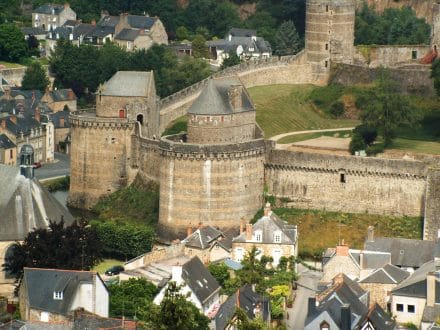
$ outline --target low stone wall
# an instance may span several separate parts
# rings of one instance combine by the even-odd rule
[[[176,243],[178,244],[173,244],[169,246],[164,246],[156,247],[150,252],[137,257],[128,261],[124,265],[124,270],[131,270],[149,265],[149,264],[183,255],[184,251],[184,244],[180,243]]]
[[[24,67],[13,68],[9,68],[0,70],[0,76],[1,76],[7,81],[9,85],[21,86],[21,83],[27,67],[23,66]],[[49,77],[50,74],[48,65],[44,65],[46,66],[42,66],[46,69],[46,73]]]
[[[388,68],[392,80],[398,83],[401,92],[411,94],[418,94],[426,97],[430,97],[435,95],[434,83],[431,77],[431,70],[429,65],[410,65],[397,68]],[[370,68],[358,65],[354,65],[333,63],[331,69],[329,83],[338,83],[347,86],[358,84],[369,84],[375,81],[379,76],[382,69],[380,68]]]

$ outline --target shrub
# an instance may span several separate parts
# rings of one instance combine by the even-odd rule
[[[376,129],[376,128],[369,126],[365,124],[364,124],[357,126],[353,131],[354,134],[357,134],[361,136],[366,144],[369,146],[370,145],[376,140],[378,133]]]
[[[355,154],[356,151],[364,150],[368,147],[367,146],[363,138],[360,134],[358,134],[356,133],[352,135],[352,138],[349,147],[351,154]]]
[[[332,103],[330,107],[329,111],[332,117],[337,118],[343,115],[345,111],[345,107],[343,102],[339,101],[335,101],[337,102]]]
[[[385,148],[384,144],[380,143],[382,144],[375,144],[368,147],[367,147],[366,151],[367,155],[375,155],[383,152]]]
[[[323,87],[319,87],[313,90],[310,95],[310,100],[317,106],[326,108],[328,107],[342,96],[344,90],[344,86],[337,84],[333,84],[328,86]]]

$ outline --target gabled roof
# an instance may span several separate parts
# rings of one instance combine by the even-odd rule
[[[281,242],[275,244],[283,244],[281,245],[290,244],[288,245],[296,244],[297,234],[297,229],[296,225],[290,225],[286,222],[278,217],[274,212],[270,211],[268,216],[264,216],[259,219],[256,223],[252,225],[252,229],[253,233],[258,230],[262,230],[262,238],[261,243],[265,243],[267,244],[274,243],[274,233],[277,231],[281,231],[283,234],[281,238]],[[233,239],[233,243],[236,242],[246,242],[246,232],[244,232]]]
[[[120,18],[119,16],[114,16],[106,15],[102,17],[100,17],[102,18],[98,21],[97,26],[106,27],[110,27],[114,28],[118,23]]]
[[[53,90],[48,92],[51,97],[53,100],[55,102],[70,101],[78,99],[72,89],[68,88],[70,89],[61,89]]]
[[[429,261],[432,260],[436,243],[432,241],[400,238],[377,237],[372,241],[365,241],[365,250],[388,252],[391,253],[391,264],[402,267],[412,267],[417,268]]]
[[[78,288],[81,283],[94,283],[94,276],[100,277],[97,273],[89,271],[80,271],[47,269],[29,268],[25,267],[23,279],[27,293],[29,307],[32,308],[62,315],[66,315],[70,312],[70,308]],[[58,300],[54,299],[54,292],[62,292],[63,299]]]
[[[410,276],[410,273],[402,269],[390,264],[388,264],[383,267],[377,269],[370,274],[359,282],[362,283],[371,283],[392,284],[397,284],[401,282],[405,279]]]
[[[204,303],[206,299],[216,292],[220,290],[220,286],[216,280],[202,263],[198,257],[194,257],[182,266],[182,277],[185,282],[191,289],[199,300],[200,302]]]
[[[6,120],[6,129],[14,135],[18,136],[22,133],[26,135],[30,134],[31,130],[37,128],[41,128],[41,123],[36,120],[31,116],[23,113],[19,113],[18,115],[15,115],[15,122],[13,121],[12,116],[8,116],[2,120]]]
[[[45,35],[46,33],[47,32],[43,29],[39,27],[24,27],[20,29],[22,31],[24,35],[34,35],[32,36],[41,35]]]
[[[157,20],[157,18],[153,17],[137,15],[128,15],[127,19],[128,23],[132,28],[149,30],[154,24]]]
[[[185,245],[185,246],[198,248],[199,249],[206,249],[210,247],[212,242],[224,236],[222,232],[211,226],[204,226],[206,227],[199,228],[193,233],[182,241]]]
[[[395,320],[391,319],[389,315],[376,303],[375,305],[371,307],[367,314],[365,318],[361,323],[363,325],[368,323],[376,329],[385,330],[393,330],[396,328],[396,324]],[[364,327],[360,328],[364,329]]]
[[[154,84],[154,78],[152,72],[131,71],[117,71],[102,87],[100,93],[105,96],[136,96],[145,97],[149,96],[149,88],[150,84]]]
[[[45,4],[41,6],[36,8],[37,9],[33,10],[33,13],[45,14],[52,15],[53,11],[55,15],[59,15],[64,9],[64,5],[56,4]]]
[[[126,29],[122,29],[115,37],[115,39],[123,40],[134,41],[140,34],[140,30],[127,28]]]
[[[70,120],[69,122],[70,112],[68,111],[59,111],[51,115],[51,119],[56,129],[62,128],[66,128],[70,127]],[[62,118],[64,121],[62,126],[61,124]]]
[[[91,30],[91,31],[86,34],[86,37],[91,37],[102,38],[106,37],[115,33],[114,28],[115,27],[107,26],[102,26],[98,25]]]
[[[0,137],[0,149],[6,149],[15,148],[16,146],[5,134],[1,134]]]
[[[250,37],[255,36],[257,35],[257,31],[252,29],[232,28],[231,28],[228,32],[227,36],[228,35],[231,35],[237,37]]]

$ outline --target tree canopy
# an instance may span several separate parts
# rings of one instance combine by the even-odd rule
[[[27,44],[21,31],[15,24],[6,23],[0,25],[0,60],[3,60],[13,62],[17,62],[23,58],[27,55]]]
[[[293,22],[294,21],[285,21],[279,26],[276,36],[276,54],[281,56],[286,55],[292,55],[297,53],[301,50],[302,46],[302,42]]]
[[[27,68],[22,80],[22,89],[27,90],[41,90],[43,93],[50,83],[49,79],[46,74],[46,71],[38,61],[34,61]]]

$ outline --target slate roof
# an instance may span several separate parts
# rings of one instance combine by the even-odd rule
[[[27,114],[19,113],[19,114],[15,116],[16,120],[16,122],[12,121],[11,116],[4,118],[2,118],[6,120],[6,129],[10,132],[16,136],[20,136],[22,132],[25,136],[26,135],[30,134],[31,130],[37,128],[41,127],[41,123],[36,120],[31,116]]]
[[[359,266],[360,268],[365,269],[374,269],[379,268],[391,262],[391,255],[386,252],[371,251],[363,250],[364,251],[351,249],[350,248],[349,253],[353,258]],[[362,254],[362,266],[361,263],[361,252]]]
[[[70,122],[69,120],[70,116],[70,112],[68,111],[59,111],[51,115],[51,119],[56,129],[62,128],[66,128],[70,127]],[[62,127],[61,124],[61,119],[64,119],[64,124]]]
[[[101,95],[108,96],[136,96],[145,97],[149,96],[149,85],[153,83],[154,85],[154,78],[152,72],[131,71],[118,71],[102,86],[101,91]]]
[[[232,28],[228,31],[227,35],[231,35],[237,37],[249,37],[256,36],[258,31],[251,29],[233,28]]]
[[[377,237],[372,241],[365,241],[365,250],[387,252],[391,253],[391,264],[401,267],[412,267],[417,268],[429,261],[432,260],[436,243],[432,241],[400,238]]]
[[[0,229],[0,241],[8,241],[23,240],[28,233],[35,228],[47,228],[49,224],[49,219],[53,221],[59,222],[62,216],[66,224],[71,224],[74,220],[73,216],[35,179],[31,180],[20,175],[19,168],[10,166],[0,165]]]
[[[125,28],[127,29],[122,29],[115,37],[115,39],[123,40],[134,41],[140,34],[140,30],[134,29],[129,29]]]
[[[231,78],[210,79],[204,88],[201,93],[188,110],[188,113],[193,114],[214,115],[231,114],[235,112],[240,112],[255,111],[252,103],[244,87],[243,86],[242,101],[243,106],[239,109],[234,110],[230,102],[228,92],[232,86],[242,85],[241,81],[237,78]]]
[[[106,318],[90,313],[86,311],[76,311],[74,315],[73,330],[82,330],[86,329],[88,330],[111,329],[117,329],[136,330],[136,321],[125,320],[112,318]]]
[[[383,267],[377,269],[370,274],[358,282],[363,283],[371,283],[392,284],[397,284],[401,282],[410,276],[410,273],[400,268],[390,264],[388,264]]]
[[[435,306],[425,306],[422,318],[422,322],[436,322],[440,316],[440,305],[436,304],[433,305]]]
[[[114,16],[106,15],[102,17],[100,17],[102,18],[98,21],[97,26],[106,27],[110,27],[114,28],[118,23],[120,18],[119,16]]]
[[[153,17],[137,15],[128,15],[127,19],[128,23],[132,28],[149,30],[153,26],[157,19],[158,18]]]
[[[259,219],[256,223],[251,226],[254,233],[257,229],[262,231],[262,238],[261,243],[271,244],[274,243],[274,233],[279,230],[283,233],[281,238],[281,242],[275,244],[287,245],[296,244],[297,234],[297,227],[294,225],[290,225],[286,222],[279,218],[274,212],[270,211],[268,216],[264,216]],[[244,231],[243,233],[233,239],[233,242],[246,242],[246,232]]]
[[[255,41],[254,39],[247,37],[232,37],[231,40],[227,39],[222,39],[207,41],[206,45],[209,47],[214,47],[227,53],[231,51],[236,52],[240,45],[242,48],[244,53],[249,54],[270,53],[272,52],[270,43],[261,37],[257,37]]]
[[[211,226],[204,226],[206,227],[199,228],[193,233],[189,236],[183,240],[185,246],[197,248],[202,250],[211,247],[211,243],[220,237],[224,236],[222,232]]]
[[[46,33],[47,32],[43,29],[39,27],[24,27],[20,29],[22,31],[24,35],[34,35],[32,36],[41,35],[45,35]]]
[[[76,100],[77,98],[75,94],[72,90],[73,89],[56,89],[58,90],[49,91],[49,93],[52,98],[55,102],[59,102],[66,101]]]
[[[29,307],[40,310],[63,315],[68,315],[76,292],[81,283],[93,283],[94,276],[99,276],[97,273],[89,271],[75,271],[69,270],[47,269],[29,268],[25,267],[24,270],[23,280],[27,293]],[[58,300],[53,299],[54,291],[63,292],[63,300]]]
[[[103,26],[97,25],[96,27],[89,32],[88,32],[86,36],[89,37],[103,38],[109,35],[113,35],[115,33],[114,28],[115,27],[107,26]]]
[[[431,260],[423,265],[411,274],[408,278],[403,281],[392,290],[392,295],[406,296],[419,297],[426,298],[426,277],[428,273],[438,271],[440,268],[440,261],[436,260]],[[440,303],[440,288],[438,280],[436,283],[436,302]]]
[[[0,137],[0,149],[6,149],[15,148],[16,146],[5,134],[1,134]]]
[[[54,14],[57,15],[59,15],[64,9],[64,5],[56,4],[45,4],[33,10],[33,13],[45,14],[52,15],[52,10],[54,10]]]
[[[191,259],[182,266],[182,277],[185,282],[191,289],[194,293],[197,298],[203,303],[215,292],[220,290],[220,286],[216,280],[202,263],[198,257],[194,257]]]
[[[63,330],[72,329],[71,322],[55,322],[51,323],[38,321],[29,321],[13,320],[5,324],[0,324],[0,330]]]
[[[83,37],[87,37],[95,32],[96,26],[90,24],[82,23],[77,24],[73,25],[67,25],[67,21],[63,26],[56,28],[53,32],[48,34],[47,39],[53,40],[57,40],[61,39],[70,40],[70,34],[72,34],[73,40],[77,40]]]
[[[371,307],[368,313],[364,322],[361,323],[363,323],[370,322],[374,328],[374,329],[387,330],[393,330],[396,328],[396,324],[395,320],[391,319],[387,313],[376,303],[375,305]]]
[[[238,290],[239,294],[238,303],[239,301],[240,308],[244,310],[250,319],[254,319],[256,315],[255,316],[254,310],[256,309],[257,305],[261,305],[263,320],[267,320],[269,315],[269,302],[268,298],[266,298],[254,292],[249,284],[246,284]],[[228,324],[235,314],[237,306],[237,291],[227,299],[220,307],[215,317],[215,329],[220,330],[225,329]]]

